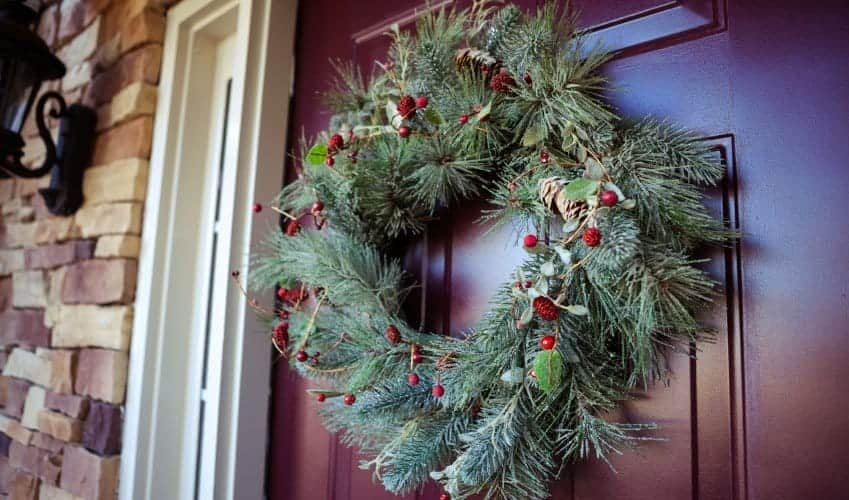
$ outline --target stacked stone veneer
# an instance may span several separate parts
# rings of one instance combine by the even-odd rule
[[[93,157],[84,179],[85,203],[73,217],[54,217],[46,209],[37,190],[47,185],[48,179],[0,179],[0,371],[0,499],[96,499],[115,498],[118,480],[124,402],[141,226],[165,22],[165,8],[174,1],[158,0],[48,0],[37,30],[69,69],[62,80],[47,84],[45,89],[60,91],[69,103],[81,102],[97,109],[98,129]],[[25,128],[26,164],[40,164],[45,152],[31,119]]]

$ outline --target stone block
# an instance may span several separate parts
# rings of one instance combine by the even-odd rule
[[[84,197],[86,206],[112,202],[131,201],[143,201],[147,184],[148,164],[146,160],[135,158],[127,158],[113,162],[107,165],[99,166],[86,169],[83,186]]]
[[[44,324],[44,312],[40,310],[16,310],[12,309],[0,313],[0,342],[7,344],[34,346],[46,346],[49,344],[50,332]]]
[[[87,90],[85,102],[98,106],[109,101],[122,89],[131,83],[141,81],[155,85],[158,81],[162,57],[162,46],[158,44],[147,44],[124,55],[113,65],[94,78]],[[104,163],[99,161],[94,164]]]
[[[20,348],[15,348],[11,353],[3,370],[3,375],[14,377],[32,382],[43,387],[49,387],[51,378],[51,366],[49,360],[30,352]]]
[[[105,235],[98,238],[94,252],[94,257],[112,257],[135,258],[139,257],[141,240],[139,236],[131,235]]]
[[[8,275],[14,272],[25,268],[24,254],[24,250],[14,250],[2,249],[0,252],[0,276]]]
[[[157,96],[157,86],[141,81],[130,84],[118,92],[111,101],[99,107],[97,111],[98,115],[97,124],[98,131],[103,131],[128,120],[144,115],[153,115],[156,106]]]
[[[0,383],[2,383],[4,396],[3,402],[4,409],[3,413],[16,418],[20,418],[23,414],[27,395],[31,386],[27,381],[5,376],[0,376]]]
[[[133,317],[133,310],[131,306],[113,306],[105,307],[89,305],[63,305],[57,307],[53,317],[53,329],[52,346],[57,347],[101,347],[110,349],[125,350],[129,348],[129,340]]]
[[[95,141],[95,148],[92,163],[96,165],[103,165],[119,160],[130,158],[149,158],[151,149],[153,129],[153,120],[151,116],[141,116],[121,124],[100,134]]]
[[[87,418],[87,416],[90,404],[90,400],[79,396],[48,392],[45,403],[45,405],[48,409],[56,411],[73,418],[82,420]]]
[[[58,440],[68,442],[79,442],[83,435],[83,422],[69,417],[60,413],[47,410],[42,410],[38,416],[38,430]]]
[[[118,456],[110,457],[101,457],[91,453],[81,447],[69,446],[65,449],[60,480],[60,487],[73,494],[91,500],[105,500],[114,498],[118,480],[120,460]]]
[[[41,483],[39,490],[39,500],[86,500],[81,497],[76,496],[69,492],[49,484]]]
[[[121,449],[121,440],[123,424],[123,412],[121,407],[100,402],[94,401],[91,405],[88,415],[85,421],[82,443],[86,448],[100,455],[107,455],[118,454]]]
[[[124,259],[95,259],[74,264],[67,269],[62,294],[62,301],[67,304],[95,304],[126,303],[131,301],[134,295],[136,282],[136,261]]]
[[[75,214],[75,223],[82,237],[87,238],[110,234],[140,234],[142,214],[142,208],[140,203],[131,203],[122,202],[81,207]]]
[[[44,274],[41,270],[31,270],[27,271],[20,271],[13,273],[13,306],[19,308],[43,308],[47,306],[46,284]]]
[[[46,396],[46,391],[41,387],[33,385],[29,389],[25,402],[23,414],[21,418],[21,425],[29,429],[39,429],[39,413],[43,410]]]
[[[24,255],[25,266],[29,269],[53,268],[64,265],[70,264],[79,260],[90,259],[93,253],[94,243],[89,240],[76,240],[60,244],[44,245],[26,249]]]
[[[8,481],[8,488],[9,498],[15,500],[37,500],[38,488],[38,479],[33,475],[22,471],[14,470],[10,473]]]
[[[98,349],[84,349],[80,353],[75,384],[75,392],[80,395],[84,395],[107,402],[119,404],[124,400],[128,362],[127,352]]]

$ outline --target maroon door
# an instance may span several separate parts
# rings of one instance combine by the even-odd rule
[[[745,234],[741,246],[712,252],[711,269],[726,289],[708,319],[722,332],[717,343],[705,346],[695,361],[673,355],[674,379],[622,408],[622,415],[635,421],[655,421],[663,427],[657,434],[669,440],[648,443],[613,460],[619,474],[594,461],[576,466],[553,488],[556,499],[847,499],[847,490],[840,484],[849,463],[849,298],[849,164],[849,7],[844,0],[805,2],[745,0],[574,0],[593,36],[620,53],[607,70],[618,89],[611,97],[623,113],[667,118],[700,132],[728,163],[729,179],[721,189],[709,194],[714,208]],[[272,500],[361,499],[395,498],[372,483],[370,471],[359,470],[357,454],[337,443],[316,420],[314,402],[304,396],[305,384],[281,364],[275,368],[268,495]],[[425,0],[304,0],[300,8],[292,137],[321,130],[328,120],[315,96],[326,83],[328,58],[352,58],[365,68],[382,55],[387,42],[380,36],[393,22],[408,26]],[[507,273],[523,256],[499,237],[481,239],[474,206],[435,225],[407,259],[408,269],[426,278],[424,323],[432,330],[455,332],[471,325],[486,305],[489,290],[508,276],[491,273],[494,268]],[[434,485],[405,498],[439,498]],[[453,2],[431,0],[435,7]]]

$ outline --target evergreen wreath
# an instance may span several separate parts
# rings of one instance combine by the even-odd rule
[[[438,10],[418,20],[415,36],[393,26],[388,59],[366,81],[354,65],[334,61],[337,82],[324,101],[333,112],[328,131],[304,152],[300,177],[285,187],[271,207],[286,216],[285,229],[268,235],[266,251],[254,258],[251,284],[255,290],[277,287],[277,309],[265,312],[274,345],[302,375],[334,389],[312,389],[328,428],[371,459],[364,462],[389,491],[402,494],[433,478],[444,485],[444,498],[462,498],[479,492],[494,498],[546,498],[550,482],[566,464],[592,456],[602,458],[645,437],[638,432],[653,425],[612,422],[604,417],[634,390],[666,375],[665,354],[670,348],[684,352],[711,334],[696,321],[696,312],[710,306],[716,285],[690,254],[697,244],[726,242],[735,235],[706,211],[700,186],[714,186],[723,176],[722,164],[692,134],[662,121],[621,119],[603,97],[607,85],[599,70],[610,55],[585,44],[571,11],[546,3],[533,14],[479,0],[466,10]],[[421,233],[429,222],[460,202],[486,195],[490,202],[481,221],[494,227],[512,226],[530,256],[494,294],[489,311],[461,339],[422,331],[405,323],[401,305],[412,285],[397,259],[402,242]],[[301,230],[302,221],[323,230]]]

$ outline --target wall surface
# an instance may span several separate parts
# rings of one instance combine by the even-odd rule
[[[47,0],[37,31],[67,66],[67,75],[42,90],[59,90],[69,103],[81,102],[98,110],[97,136],[91,165],[84,174],[84,205],[71,217],[55,217],[47,211],[37,190],[47,185],[48,179],[0,179],[0,428],[0,499],[114,499],[118,481],[124,399],[142,217],[165,24],[165,10],[175,0]],[[45,151],[31,119],[25,129],[25,163],[40,164]]]

